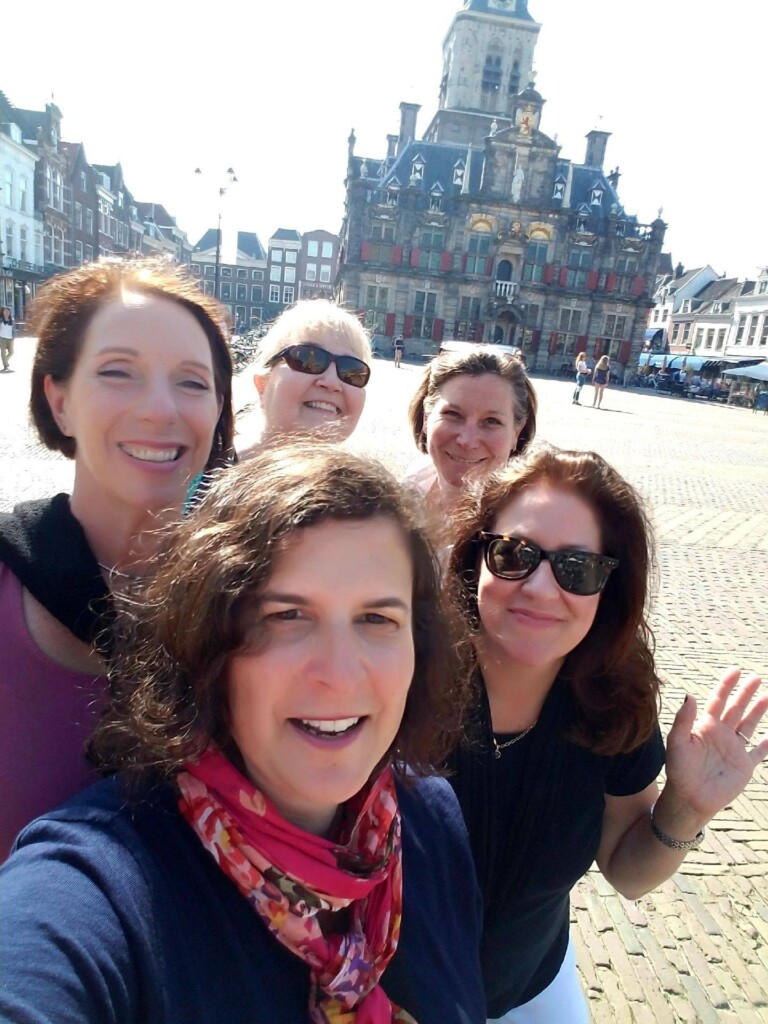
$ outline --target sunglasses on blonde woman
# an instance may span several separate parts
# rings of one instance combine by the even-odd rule
[[[510,580],[522,580],[532,575],[543,559],[549,561],[556,581],[561,588],[569,593],[580,596],[588,596],[601,593],[611,573],[619,564],[618,559],[587,551],[569,550],[550,552],[523,538],[505,535],[498,535],[481,531],[476,536],[476,541],[484,547],[485,564],[490,573],[499,578]]]
[[[331,364],[335,364],[338,377],[341,382],[357,388],[365,387],[370,377],[370,367],[361,359],[348,355],[337,355],[313,343],[306,342],[292,345],[283,349],[270,358],[265,365],[269,367],[281,360],[293,371],[312,375],[321,375]]]

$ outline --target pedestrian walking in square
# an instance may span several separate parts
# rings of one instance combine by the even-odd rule
[[[10,372],[10,360],[13,355],[13,346],[14,322],[9,307],[5,306],[0,310],[0,357],[2,360],[2,372]]]
[[[576,377],[576,387],[573,396],[573,404],[580,404],[580,396],[583,386],[587,383],[587,379],[591,372],[586,360],[586,352],[580,352],[577,356],[575,361]]]
[[[404,340],[402,335],[400,335],[395,338],[393,343],[394,361],[394,365],[397,369],[400,367],[404,349]]]
[[[594,388],[593,403],[593,407],[600,408],[605,388],[609,384],[611,375],[608,355],[604,355],[598,360],[593,373],[593,384]]]

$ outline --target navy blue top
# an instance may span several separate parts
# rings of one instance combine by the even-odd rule
[[[658,726],[648,741],[628,754],[601,756],[570,741],[562,734],[570,718],[571,698],[567,687],[559,681],[550,691],[535,728],[495,756],[488,734],[454,757],[452,783],[464,812],[484,900],[484,925],[481,948],[481,962],[486,991],[488,1016],[495,1019],[538,995],[556,976],[564,959],[569,937],[569,892],[594,861],[600,844],[606,795],[625,796],[642,791],[656,779],[664,763],[664,745]],[[511,737],[498,734],[497,743],[508,743]]]
[[[55,1020],[57,1024],[222,1024],[307,1024],[309,968],[273,938],[179,813],[171,789],[163,789],[130,810],[125,807],[115,779],[97,783],[61,809],[36,820],[21,833],[14,853],[0,871],[0,1020],[36,1024]],[[408,788],[398,786],[403,823],[404,910],[399,948],[381,980],[385,992],[421,1024],[485,1024],[485,1007],[478,958],[481,904],[462,818],[451,789],[443,780],[429,779]]]

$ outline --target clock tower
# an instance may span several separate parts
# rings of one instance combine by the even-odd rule
[[[448,122],[456,124],[456,118],[441,116],[451,112],[463,112],[479,115],[483,124],[481,135],[487,135],[492,121],[496,119],[501,128],[513,122],[518,94],[531,82],[535,47],[540,27],[528,11],[528,0],[465,0],[463,9],[455,15],[443,44],[443,72],[439,101],[440,110],[427,134],[435,141],[458,141],[455,127],[449,131]],[[475,135],[472,131],[472,137],[460,141],[474,141]]]

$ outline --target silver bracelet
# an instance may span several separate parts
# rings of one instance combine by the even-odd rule
[[[650,809],[650,823],[652,832],[656,839],[669,848],[682,851],[688,851],[698,848],[703,842],[705,835],[704,829],[700,830],[694,838],[690,840],[679,840],[672,837],[665,832],[659,827],[654,818],[655,802]]]

